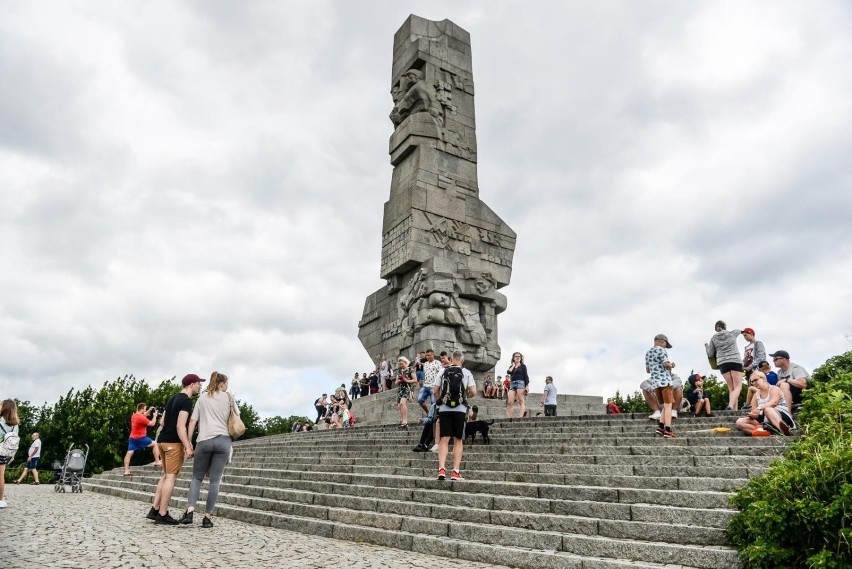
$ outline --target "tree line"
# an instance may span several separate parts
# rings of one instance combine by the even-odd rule
[[[24,463],[32,432],[39,432],[43,447],[39,469],[45,483],[52,475],[51,466],[55,460],[64,461],[70,447],[84,448],[87,443],[90,448],[86,471],[90,473],[99,473],[121,465],[127,446],[130,429],[130,418],[140,401],[162,410],[168,398],[181,390],[180,382],[174,377],[162,381],[154,387],[130,374],[105,382],[99,390],[90,386],[79,390],[71,389],[55,403],[36,406],[27,401],[16,400],[20,423],[21,446],[12,465],[6,471],[7,481],[19,476]],[[241,418],[246,427],[245,439],[290,432],[295,422],[307,422],[308,418],[299,416],[261,418],[249,403],[237,400]],[[133,459],[134,464],[152,462],[150,452],[136,452]]]

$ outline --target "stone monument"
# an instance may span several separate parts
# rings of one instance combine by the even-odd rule
[[[389,359],[431,348],[437,351],[460,349],[466,354],[466,366],[479,374],[492,370],[501,356],[497,338],[497,315],[506,310],[506,297],[497,290],[509,284],[516,233],[479,198],[471,49],[469,33],[448,20],[437,22],[411,15],[394,36],[391,91],[393,106],[389,116],[394,128],[389,148],[393,170],[389,200],[384,205],[380,276],[388,283],[367,298],[359,327],[359,338],[375,363],[385,353]]]

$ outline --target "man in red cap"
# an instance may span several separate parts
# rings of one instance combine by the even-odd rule
[[[199,378],[196,374],[187,374],[182,381],[183,389],[167,401],[161,421],[162,430],[157,438],[157,441],[162,459],[163,474],[157,485],[151,508],[147,516],[157,524],[178,525],[179,521],[170,516],[168,509],[177,477],[182,467],[185,458],[191,458],[194,453],[187,427],[192,413],[192,396],[197,395],[204,380]]]

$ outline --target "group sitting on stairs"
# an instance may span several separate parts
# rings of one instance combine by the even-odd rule
[[[752,328],[728,330],[725,322],[719,320],[715,325],[715,333],[705,347],[711,368],[719,370],[728,388],[729,404],[726,410],[735,411],[739,409],[739,399],[744,379],[749,385],[744,408],[749,414],[737,420],[736,427],[748,435],[767,436],[772,433],[790,435],[796,427],[792,413],[801,405],[802,393],[807,387],[810,374],[801,366],[791,362],[788,351],[779,350],[769,355],[778,369],[775,373],[766,359],[766,351],[762,342],[758,341]],[[654,339],[654,345],[645,355],[646,372],[650,375],[640,386],[643,396],[653,412],[649,418],[657,421],[656,434],[666,438],[677,438],[672,429],[672,419],[677,418],[678,413],[691,408],[696,417],[703,411],[709,417],[713,416],[709,400],[704,393],[703,382],[704,377],[696,373],[690,375],[687,381],[686,401],[683,401],[684,383],[674,372],[675,363],[669,360],[667,349],[673,348],[665,334],[658,334]],[[747,343],[741,356],[736,341],[741,334]]]

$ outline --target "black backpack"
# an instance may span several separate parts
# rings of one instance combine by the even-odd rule
[[[464,383],[464,378],[463,369],[458,366],[445,367],[440,396],[437,402],[438,405],[445,405],[454,408],[461,404],[467,405]]]

